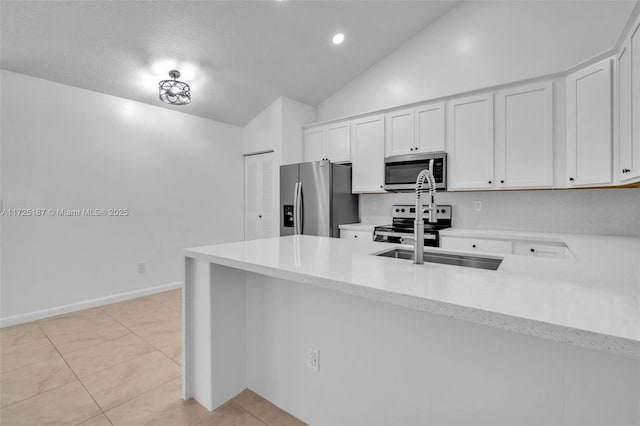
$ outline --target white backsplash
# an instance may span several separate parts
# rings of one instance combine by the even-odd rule
[[[453,205],[453,226],[461,228],[538,231],[618,235],[640,237],[640,188],[626,188],[621,189],[548,190],[512,191],[456,192],[437,192],[436,203]],[[391,209],[392,204],[413,204],[415,197],[413,193],[401,193],[397,194],[369,194],[360,196],[360,213],[362,222],[377,223],[390,223]],[[481,201],[482,211],[474,211],[474,201]]]

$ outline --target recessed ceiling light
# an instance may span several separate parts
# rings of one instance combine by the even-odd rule
[[[338,33],[334,35],[332,40],[334,44],[340,44],[344,41],[344,37],[345,38],[343,33]]]

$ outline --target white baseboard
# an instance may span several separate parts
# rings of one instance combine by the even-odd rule
[[[22,314],[4,318],[0,318],[0,328],[24,323],[67,313],[95,307],[132,299],[173,289],[182,288],[183,282],[176,282],[158,286],[97,298],[75,303]]]

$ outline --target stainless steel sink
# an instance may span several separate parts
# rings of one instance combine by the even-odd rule
[[[504,258],[473,255],[464,255],[447,253],[425,252],[424,257],[425,262],[446,264],[451,265],[484,269],[493,270],[497,270]],[[413,250],[399,248],[395,248],[376,254],[378,256],[401,259],[413,260],[414,256]]]

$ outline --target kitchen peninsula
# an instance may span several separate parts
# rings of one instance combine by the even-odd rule
[[[527,238],[564,241],[573,258],[566,260],[507,255],[497,271],[428,263],[416,266],[407,260],[380,257],[373,255],[395,246],[391,244],[300,235],[185,249],[184,334],[184,394],[212,410],[247,387],[311,424],[367,425],[398,424],[579,424],[613,420],[635,424],[640,420],[640,239],[572,234],[528,234]],[[307,366],[309,347],[320,351],[318,369]]]

